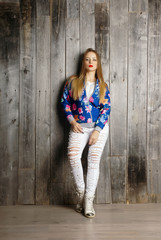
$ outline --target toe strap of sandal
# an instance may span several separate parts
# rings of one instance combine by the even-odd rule
[[[96,215],[92,212],[87,213],[85,214],[90,217],[91,216],[92,216]]]

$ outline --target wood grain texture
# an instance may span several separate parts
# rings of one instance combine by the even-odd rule
[[[110,81],[111,103],[110,129],[111,151],[111,181],[115,180],[111,187],[112,189],[112,199],[116,202],[121,202],[126,201],[126,185],[124,184],[125,180],[126,165],[127,143],[127,68],[128,32],[128,0],[122,1],[111,1],[110,4]],[[122,166],[122,174],[120,174],[121,168]],[[119,174],[119,178],[117,177]]]
[[[19,19],[19,7],[15,9],[8,7],[7,10],[0,11],[0,72],[0,137],[0,205],[13,205],[17,203],[18,179],[17,180],[18,170],[18,138],[19,116]],[[7,8],[7,3],[5,5]]]
[[[37,16],[40,16],[38,17],[43,16],[50,16],[50,2],[52,1],[48,0],[36,0],[36,4]]]
[[[111,114],[110,118],[111,128],[111,155],[126,156],[126,135],[127,127],[126,129],[127,121],[127,56],[128,28],[128,1],[124,0],[125,1],[117,1],[113,0],[110,5],[110,80],[111,102]]]
[[[30,0],[24,1],[22,0],[20,6],[20,62],[20,102],[19,117],[20,121],[19,130],[19,174],[18,178],[19,182],[18,197],[18,204],[34,204],[35,202],[35,146],[35,112],[36,90],[36,70],[35,53],[36,49],[35,34],[35,17],[36,9],[35,2]],[[27,177],[30,176],[30,178]]]
[[[148,48],[148,104],[147,133],[147,158],[148,162],[147,164],[148,186],[148,194],[153,198],[155,202],[158,202],[160,198],[158,194],[161,194],[161,183],[160,185],[161,177],[161,79],[161,71],[160,64],[161,60],[160,56],[161,52],[161,16],[160,12],[161,10],[161,2],[156,0],[154,1],[149,1],[149,28],[148,43],[149,41]]]
[[[79,14],[79,0],[67,0],[66,11],[67,12],[66,19],[66,79],[70,76],[74,74],[78,74],[80,68],[79,64],[80,60],[79,49]],[[64,171],[66,179],[65,182],[64,188],[66,196],[64,200],[65,200],[66,203],[70,204],[74,204],[76,201],[76,193],[73,178],[71,171],[71,169],[68,162],[67,156],[65,156],[64,159]],[[65,136],[65,145],[69,144],[68,143],[69,127],[70,127],[68,123],[66,123]]]
[[[147,12],[148,8],[148,0],[129,0],[129,12]]]
[[[49,7],[50,9],[49,1],[45,1],[42,5],[40,0],[37,3],[37,19],[36,38],[37,36],[36,43],[36,48],[37,76],[37,80],[36,87],[37,85],[36,102],[36,204],[49,204],[50,184],[50,139],[51,141],[50,134],[50,125],[51,127],[50,120],[51,122],[50,115],[50,106],[51,108],[50,101],[50,19],[49,12],[50,14]],[[46,15],[48,11],[48,16]]]
[[[95,48],[99,54],[101,58],[101,61],[104,79],[107,84],[109,85],[109,55],[110,51],[109,46],[109,37],[110,31],[109,33],[110,26],[109,7],[109,1],[107,0],[102,3],[97,0],[97,1],[95,4]]]
[[[5,5],[7,5],[10,4],[8,3],[19,4],[20,0],[0,0],[0,3],[5,3]],[[6,3],[7,3],[8,4],[6,4]]]
[[[95,17],[94,0],[87,0],[89,1],[84,0],[80,0],[80,51],[81,55],[87,48],[95,48]]]
[[[10,0],[0,0],[0,12],[5,12],[5,13],[9,12],[8,13],[12,12],[16,13],[20,13],[20,4],[19,0],[12,0],[14,1]]]
[[[121,157],[115,156],[111,156],[113,157],[110,157],[111,177],[111,187],[112,203],[125,203],[126,201],[126,165],[126,157],[122,156]]]
[[[96,51],[100,54],[103,72],[104,79],[106,83],[109,83],[109,1],[102,2],[97,0],[95,4],[95,47]],[[101,158],[100,167],[100,174],[97,188],[96,193],[96,200],[95,198],[96,203],[110,203],[111,201],[111,192],[110,171],[110,158],[108,158],[109,154],[110,147],[109,146],[109,137],[108,140],[105,146],[103,154]]]
[[[129,13],[129,46],[128,79],[128,181],[127,198],[129,202],[147,202],[146,175],[146,139],[147,135],[146,130],[147,96],[147,13]]]
[[[77,74],[80,66],[79,65],[79,0],[68,0],[67,2],[67,6],[66,25],[66,78],[74,74]]]
[[[65,82],[66,78],[65,77],[65,68],[66,70],[65,61],[65,23],[66,5],[66,1],[63,0],[59,1],[51,1],[51,64],[51,185],[50,192],[51,190],[50,199],[51,204],[63,204],[68,198],[68,193],[64,190],[65,181],[67,181],[64,170],[67,166],[63,167],[68,163],[64,161],[64,156],[66,156],[66,151],[67,145],[64,136],[65,129],[64,118],[65,120],[60,104],[60,99]]]

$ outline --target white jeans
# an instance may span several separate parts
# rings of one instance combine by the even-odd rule
[[[94,129],[95,128],[88,128],[82,127],[84,133],[76,133],[71,130],[73,129],[70,130],[68,147],[68,158],[70,162],[71,167],[77,191],[81,192],[85,191],[86,195],[89,196],[94,196],[98,181],[99,175],[99,166],[102,153],[109,133],[109,126],[107,123],[104,128],[100,131],[99,137],[96,143],[92,145],[89,146],[88,155],[88,162],[87,175],[86,184],[86,188],[85,190],[85,186],[83,174],[82,162],[81,161],[82,153],[86,145],[89,140],[89,138]]]

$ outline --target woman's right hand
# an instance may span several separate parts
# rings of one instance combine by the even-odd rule
[[[80,124],[76,122],[75,118],[71,123],[70,122],[73,132],[82,133],[84,133]]]

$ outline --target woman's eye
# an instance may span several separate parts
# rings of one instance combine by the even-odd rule
[[[86,61],[90,60],[88,59],[87,57]]]
[[[93,59],[93,61],[97,61],[97,59]]]

